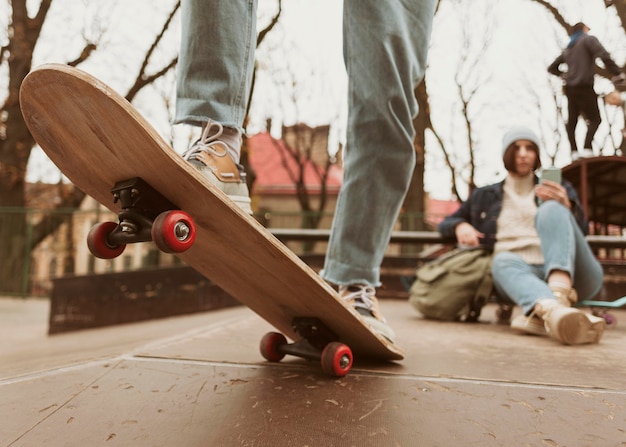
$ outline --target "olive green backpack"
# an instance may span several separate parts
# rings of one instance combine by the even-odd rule
[[[484,248],[458,248],[450,251],[418,268],[416,272],[416,278],[409,291],[409,301],[425,318],[448,321],[477,321],[483,306],[486,304],[493,291],[493,283],[491,273],[491,265],[492,255],[490,251]]]

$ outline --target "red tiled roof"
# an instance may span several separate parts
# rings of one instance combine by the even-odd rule
[[[255,193],[286,194],[296,194],[295,181],[289,174],[297,177],[299,173],[297,163],[288,156],[283,156],[288,153],[283,141],[272,138],[269,133],[265,132],[254,135],[248,138],[249,162],[256,175],[254,189]],[[426,221],[435,227],[444,218],[458,209],[460,203],[456,201],[439,200],[427,198],[426,203]],[[333,193],[337,193],[341,185],[343,170],[336,165],[332,165],[327,184],[328,190]],[[320,190],[320,180],[310,163],[305,168],[304,176],[308,189],[314,193]]]
[[[296,179],[300,176],[299,167],[295,160],[288,155],[283,141],[272,138],[269,133],[265,132],[248,137],[249,162],[256,175],[254,186],[255,192],[259,193],[294,194]],[[321,180],[315,171],[313,166],[310,162],[305,165],[304,176],[305,183],[310,192],[314,193],[320,190]],[[341,184],[343,172],[338,166],[334,165],[330,169],[327,184],[328,191],[337,193]]]

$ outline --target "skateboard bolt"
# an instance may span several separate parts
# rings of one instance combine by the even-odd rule
[[[125,233],[135,233],[137,230],[137,226],[133,223],[128,221],[124,221],[120,223],[120,225],[121,231]]]
[[[177,222],[176,226],[175,224],[174,232],[177,239],[183,241],[189,237],[190,231],[190,227],[184,222]]]
[[[345,355],[343,355],[340,359],[339,363],[341,368],[344,369],[350,364],[350,360],[349,356]]]

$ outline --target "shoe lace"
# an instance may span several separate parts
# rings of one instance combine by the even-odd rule
[[[395,338],[394,332],[388,327],[385,319],[380,313],[378,309],[378,302],[375,296],[376,290],[373,286],[358,284],[360,285],[340,286],[339,291],[341,297],[360,314],[367,319],[371,327],[376,331],[393,343]],[[371,325],[376,320],[376,324]]]
[[[211,154],[218,157],[222,157],[226,156],[228,152],[224,146],[221,151],[215,148],[215,143],[219,142],[219,138],[223,132],[223,127],[220,123],[210,120],[209,120],[203,130],[201,136],[190,148],[190,149],[183,154],[183,158],[187,161],[197,159],[200,153],[204,153]]]
[[[367,285],[353,285],[351,286],[342,286],[341,293],[344,300],[356,308],[366,310],[370,312],[374,311],[376,302],[375,297],[376,292],[374,287]]]

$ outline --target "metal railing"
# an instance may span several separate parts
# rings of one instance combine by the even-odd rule
[[[161,253],[151,244],[136,244],[129,246],[119,259],[111,260],[96,259],[89,253],[85,242],[87,234],[93,224],[108,220],[116,220],[116,216],[103,208],[98,207],[88,210],[79,209],[51,210],[15,208],[0,208],[0,295],[37,296],[49,296],[53,279],[60,276],[136,270],[160,266],[179,265],[180,261],[175,256]],[[330,232],[328,228],[313,229],[301,228],[302,224],[310,219],[301,213],[266,212],[256,218],[298,255],[324,254]],[[392,236],[388,255],[409,255],[414,254],[426,247],[446,242],[436,231],[406,230],[425,220],[424,216],[402,215]],[[626,238],[619,236],[588,236],[588,241],[600,258],[623,260],[626,247]],[[323,225],[329,226],[333,215],[327,213],[322,220]],[[47,237],[41,237],[45,233],[50,233]],[[428,216],[431,223],[434,216]]]

